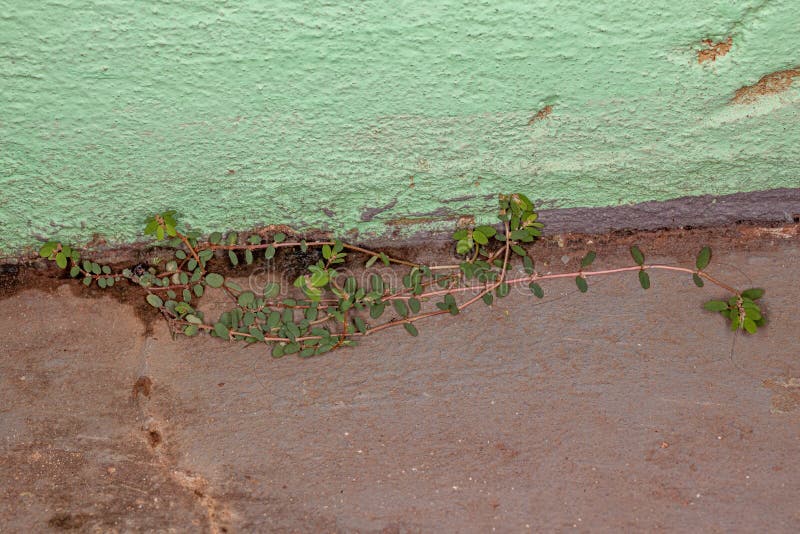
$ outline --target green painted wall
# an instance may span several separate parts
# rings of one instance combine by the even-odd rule
[[[737,91],[771,73],[800,67],[800,13],[795,0],[680,0],[550,1],[542,0],[324,3],[277,0],[226,2],[35,1],[0,1],[0,256],[18,253],[48,236],[84,243],[97,231],[113,242],[137,239],[145,215],[174,206],[192,226],[205,230],[282,223],[382,235],[451,226],[454,215],[491,212],[495,201],[486,197],[508,189],[526,191],[549,207],[606,206],[700,194],[718,194],[800,186],[800,79],[793,70],[764,81],[768,94],[731,101]],[[730,52],[714,61],[698,62],[703,38],[719,42],[732,37]]]

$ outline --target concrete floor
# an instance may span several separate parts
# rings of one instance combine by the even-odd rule
[[[764,246],[715,250],[714,272],[741,286],[763,286],[770,325],[756,336],[738,336],[731,359],[732,336],[718,316],[700,309],[705,300],[722,294],[712,288],[696,289],[687,277],[654,272],[652,289],[644,293],[633,275],[598,280],[584,296],[569,282],[548,284],[544,301],[514,292],[491,308],[479,304],[456,318],[438,317],[421,324],[417,339],[399,331],[384,331],[358,346],[313,359],[273,359],[261,349],[228,344],[209,338],[172,340],[160,321],[149,336],[130,306],[109,298],[83,299],[66,285],[52,292],[22,290],[0,302],[0,530],[6,532],[64,530],[111,532],[419,532],[621,531],[796,532],[800,521],[800,245],[796,234]],[[598,258],[597,268],[628,261],[622,255]],[[664,257],[664,261],[692,263],[691,257]]]

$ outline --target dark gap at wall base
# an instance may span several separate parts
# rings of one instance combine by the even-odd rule
[[[543,209],[539,212],[547,234],[573,232],[596,234],[620,230],[651,230],[667,228],[719,226],[744,222],[778,223],[783,222],[800,222],[800,188],[782,188],[770,190],[717,196],[709,195],[683,197],[666,201],[651,201],[633,205],[598,208]]]

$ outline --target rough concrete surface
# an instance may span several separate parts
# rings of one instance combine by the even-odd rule
[[[430,532],[611,531],[795,532],[800,518],[800,361],[798,357],[800,258],[797,235],[767,230],[758,243],[714,252],[713,272],[739,286],[764,286],[769,325],[755,336],[737,336],[731,359],[732,336],[718,316],[701,310],[702,301],[722,294],[709,287],[697,290],[686,277],[654,272],[652,289],[643,293],[634,276],[597,279],[586,296],[578,294],[571,282],[548,284],[544,301],[516,292],[489,309],[480,304],[456,318],[438,317],[421,324],[417,339],[393,330],[366,339],[360,346],[313,359],[272,359],[260,349],[226,344],[211,338],[173,340],[159,321],[148,336],[130,306],[108,298],[83,298],[66,284],[51,292],[23,289],[0,302],[0,531],[335,532]],[[628,262],[621,247],[618,254],[598,256],[597,268]],[[658,261],[692,263],[688,255],[666,255]],[[565,248],[568,265],[581,256]]]

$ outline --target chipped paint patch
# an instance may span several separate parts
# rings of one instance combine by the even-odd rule
[[[537,122],[544,120],[550,116],[553,110],[553,105],[547,105],[541,109],[528,121],[528,125],[531,125]]]
[[[360,218],[362,222],[368,222],[373,220],[379,214],[389,210],[396,206],[398,202],[397,197],[393,200],[385,205],[381,207],[365,209],[361,214]]]
[[[723,41],[715,43],[710,39],[705,39],[701,42],[706,48],[699,51],[698,54],[698,63],[703,63],[707,61],[716,61],[717,58],[722,57],[728,54],[732,47],[732,37],[729,37]]]
[[[755,84],[738,89],[731,100],[732,104],[750,104],[756,102],[763,96],[775,94],[786,91],[791,85],[794,77],[800,76],[800,68],[794,68],[775,72],[765,75]]]

